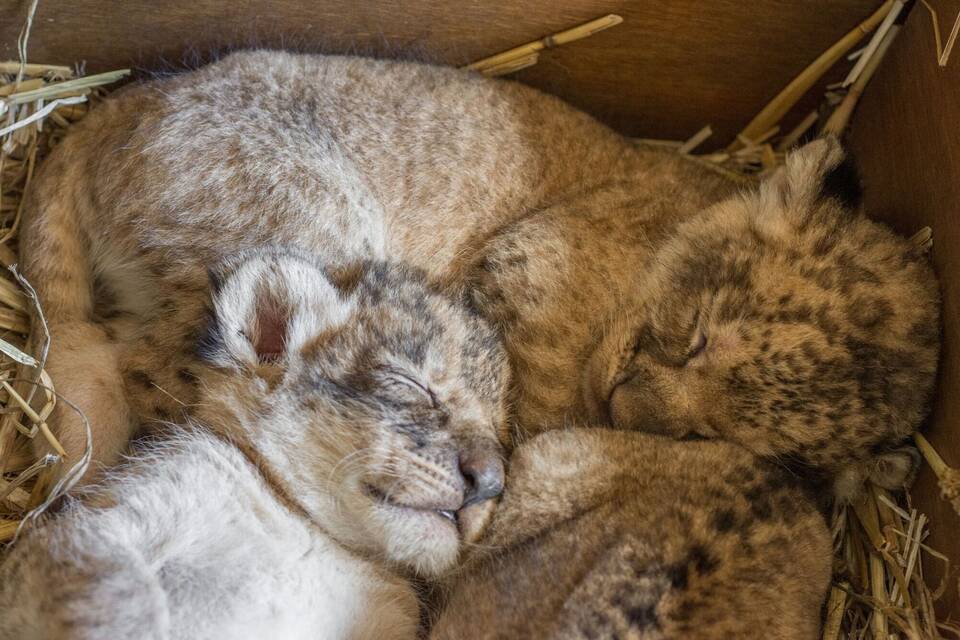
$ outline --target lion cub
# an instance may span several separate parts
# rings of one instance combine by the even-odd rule
[[[618,638],[622,640],[749,638],[812,640],[818,637],[821,605],[831,576],[831,538],[816,502],[799,480],[778,466],[761,461],[737,445],[716,441],[679,442],[659,436],[595,428],[547,432],[518,447],[511,460],[506,490],[491,525],[451,589],[448,602],[430,637],[436,640]]]
[[[755,188],[722,197],[716,174],[703,170],[699,179],[690,160],[686,183],[613,184],[571,204],[559,205],[509,226],[490,242],[474,273],[477,305],[504,333],[517,385],[516,403],[521,429],[529,433],[580,420],[684,438],[689,435],[735,442],[761,457],[777,459],[805,477],[835,481],[838,495],[849,495],[867,476],[885,487],[899,489],[912,470],[915,450],[903,446],[927,413],[935,377],[939,345],[939,289],[926,255],[914,244],[866,217],[861,209],[856,174],[836,140],[824,138],[789,154],[783,167]],[[678,216],[679,189],[713,194],[714,203]]]
[[[24,537],[0,569],[0,638],[284,638],[413,638],[418,624],[418,604],[405,574],[433,576],[451,566],[463,546],[481,532],[504,483],[500,441],[504,434],[505,358],[492,331],[469,312],[429,288],[417,271],[371,262],[335,278],[299,253],[255,252],[226,266],[213,295],[212,319],[201,345],[202,366],[197,368],[201,397],[192,420],[180,431],[143,442],[141,454]]]

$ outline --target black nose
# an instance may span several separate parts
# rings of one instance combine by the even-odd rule
[[[504,478],[504,466],[500,455],[495,451],[484,449],[479,449],[466,452],[460,455],[459,466],[466,483],[463,507],[499,496],[503,492]]]

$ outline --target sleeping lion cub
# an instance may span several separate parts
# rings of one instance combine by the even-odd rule
[[[493,333],[472,313],[430,289],[419,272],[382,263],[366,263],[347,278],[331,274],[300,253],[256,251],[219,272],[210,326],[202,342],[197,417],[181,429],[143,442],[137,456],[26,534],[0,567],[0,638],[15,640],[73,638],[112,640],[171,639],[413,639],[419,622],[418,603],[407,576],[433,577],[453,565],[462,549],[482,531],[503,485],[503,462],[505,358]]]
[[[758,456],[778,461],[810,481],[833,483],[839,496],[851,495],[867,477],[890,489],[900,489],[914,468],[915,449],[906,445],[929,409],[939,351],[939,290],[923,248],[866,217],[860,206],[856,173],[835,139],[822,139],[789,154],[785,165],[757,187],[718,197],[717,176],[702,169],[702,178],[685,183],[613,184],[514,223],[489,242],[473,273],[476,304],[503,332],[516,377],[516,410],[525,433],[586,421],[682,438],[690,436],[736,442]],[[716,202],[677,219],[678,192],[697,191]]]
[[[536,436],[516,449],[511,461],[506,490],[491,525],[452,586],[447,605],[433,629],[432,640],[571,640],[590,639],[649,640],[703,640],[726,639],[813,640],[818,637],[822,604],[831,574],[831,539],[816,499],[799,479],[776,465],[761,461],[737,445],[716,441],[679,442],[659,436],[595,428],[553,431]]]
[[[201,70],[121,89],[76,125],[43,164],[24,202],[23,268],[45,307],[53,340],[48,369],[60,391],[84,409],[94,427],[93,459],[107,466],[115,462],[135,427],[150,419],[180,416],[194,394],[192,335],[207,288],[206,266],[243,250],[273,242],[297,246],[331,265],[376,258],[413,264],[454,287],[474,286],[477,309],[500,325],[516,375],[515,414],[521,433],[586,421],[619,427],[737,441],[761,456],[779,457],[806,474],[839,478],[844,486],[874,474],[888,487],[902,483],[912,459],[900,446],[924,416],[937,357],[937,289],[929,268],[905,241],[866,218],[857,208],[837,143],[822,140],[791,156],[786,168],[759,188],[739,195],[737,183],[679,154],[640,147],[558,100],[528,88],[451,69],[399,62],[257,51],[234,54]],[[50,419],[69,454],[76,456],[86,444],[77,418],[59,407]],[[167,321],[149,332],[144,325],[157,317]]]

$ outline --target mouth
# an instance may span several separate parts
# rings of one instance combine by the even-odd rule
[[[369,497],[380,507],[401,511],[409,515],[414,515],[427,516],[433,518],[438,518],[443,522],[452,526],[459,531],[459,511],[454,509],[421,507],[400,503],[392,500],[390,496],[381,490],[369,484],[364,484],[364,490]]]

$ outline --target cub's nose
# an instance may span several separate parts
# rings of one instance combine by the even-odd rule
[[[499,496],[502,492],[504,484],[504,466],[500,455],[495,451],[487,449],[467,450],[461,454],[459,460],[459,468],[466,484],[463,507]]]

